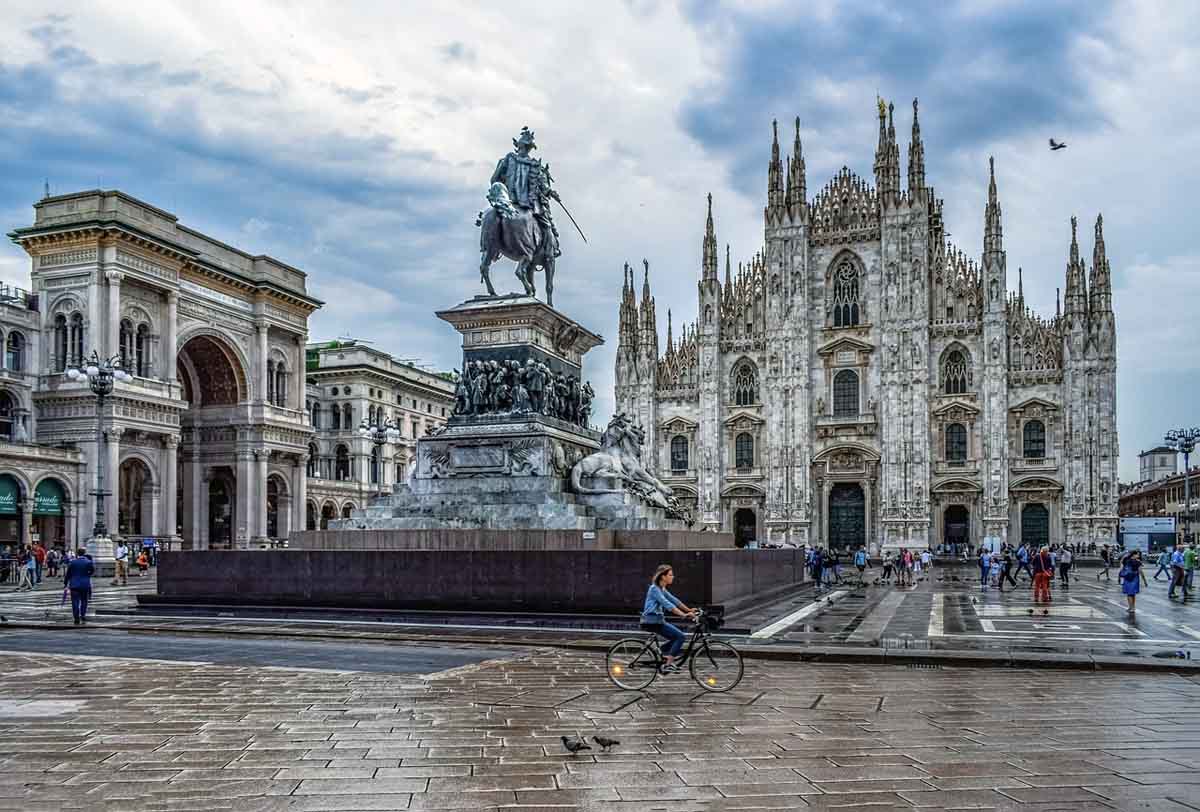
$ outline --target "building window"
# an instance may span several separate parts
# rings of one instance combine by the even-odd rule
[[[1023,450],[1025,458],[1044,458],[1046,452],[1045,427],[1041,420],[1030,420],[1025,423],[1023,430]]]
[[[378,446],[372,448],[370,459],[370,482],[377,485],[380,480],[381,469],[379,453],[381,452]]]
[[[6,392],[0,392],[0,439],[10,443],[13,437],[14,417],[14,405],[12,397]]]
[[[308,447],[308,457],[306,471],[307,477],[314,477],[317,475],[319,462],[319,452],[316,445],[310,444]]]
[[[858,325],[860,318],[859,289],[859,274],[857,266],[848,259],[844,259],[838,265],[833,274],[833,327],[849,327]]]
[[[945,437],[945,453],[947,461],[958,462],[965,461],[967,457],[967,432],[964,424],[954,423],[946,426]]]
[[[744,360],[735,367],[733,383],[734,401],[737,406],[750,406],[758,403],[757,371],[755,365],[748,360]]]
[[[352,511],[355,509],[353,503],[348,503],[343,506],[342,511],[342,519],[350,519]]]
[[[54,357],[52,363],[52,371],[64,373],[68,365],[68,331],[66,315],[60,314],[55,317],[54,326]]]
[[[344,403],[342,409],[342,429],[351,429],[354,427],[353,420],[353,414],[351,404],[347,403]]]
[[[70,363],[76,365],[82,365],[84,357],[84,324],[82,314],[77,311],[71,315],[70,324]]]
[[[268,403],[274,403],[275,397],[275,361],[267,360],[267,373],[266,378],[267,390],[266,399]]]
[[[671,470],[674,472],[685,472],[688,468],[688,441],[686,436],[678,435],[672,438],[670,448]]]
[[[20,332],[14,331],[9,333],[6,343],[6,368],[15,372],[21,372],[24,368],[24,360],[25,340],[23,335]]]
[[[735,440],[735,466],[739,469],[746,469],[753,468],[754,464],[754,440],[751,434],[747,433],[740,433]]]
[[[127,319],[122,319],[119,325],[119,342],[120,364],[123,369],[127,371],[131,371],[134,358],[134,331],[132,322]]]
[[[851,370],[840,370],[835,377],[833,384],[833,412],[835,417],[856,417],[859,412],[859,381],[857,373]]]
[[[404,463],[395,463],[395,483],[398,485],[404,482]]]
[[[331,396],[337,396],[339,391],[337,387],[332,387],[330,391]]]
[[[969,375],[969,369],[964,353],[959,350],[953,350],[946,355],[943,363],[942,384],[944,393],[949,395],[964,394],[968,391]]]
[[[149,373],[149,326],[144,323],[138,325],[136,332],[134,348],[134,354],[135,374],[140,377],[148,377]]]
[[[271,403],[279,407],[287,407],[287,375],[284,363],[278,360],[275,365],[274,378],[274,398]]]
[[[335,480],[344,481],[351,479],[351,469],[349,453],[346,445],[339,445],[336,450],[335,455]]]

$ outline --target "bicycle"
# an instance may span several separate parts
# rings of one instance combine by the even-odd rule
[[[740,653],[728,642],[711,639],[710,635],[724,624],[721,612],[699,609],[695,628],[684,650],[674,662],[680,668],[687,662],[691,678],[706,691],[717,693],[727,692],[739,684],[744,674],[744,665]],[[607,673],[611,681],[622,690],[642,690],[649,686],[660,673],[665,662],[656,633],[650,631],[645,637],[625,638],[614,644],[606,654]]]

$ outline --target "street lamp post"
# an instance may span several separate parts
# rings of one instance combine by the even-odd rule
[[[394,442],[399,439],[400,433],[395,421],[390,418],[381,425],[372,425],[364,418],[358,428],[358,435],[370,441],[374,447],[376,460],[378,468],[376,472],[378,488],[376,497],[383,497],[383,456],[382,449],[386,444]]]
[[[87,380],[97,400],[97,487],[93,493],[96,498],[96,512],[93,530],[93,539],[108,538],[108,532],[105,521],[104,498],[108,493],[104,488],[104,460],[106,453],[106,441],[104,437],[102,423],[105,398],[112,393],[115,381],[127,381],[133,378],[121,367],[121,358],[118,354],[103,360],[94,350],[91,357],[78,367],[72,367],[66,370],[66,377],[73,381]],[[116,472],[110,474],[115,478]]]
[[[1184,519],[1184,544],[1190,543],[1191,539],[1190,528],[1190,478],[1189,474],[1190,466],[1189,462],[1190,454],[1195,448],[1197,440],[1200,439],[1200,428],[1189,428],[1175,429],[1168,431],[1165,436],[1166,444],[1184,455],[1184,476],[1185,496]]]

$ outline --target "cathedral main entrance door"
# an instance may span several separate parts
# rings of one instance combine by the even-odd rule
[[[856,549],[865,543],[865,497],[862,487],[857,483],[840,483],[833,486],[829,498],[829,536],[828,543],[830,549]]]
[[[947,507],[944,514],[943,541],[952,555],[958,555],[961,550],[969,544],[970,532],[970,514],[966,507],[959,505],[952,505]]]
[[[746,508],[742,508],[735,511],[734,518],[735,542],[738,547],[745,547],[748,543],[756,540],[756,516],[753,510]]]

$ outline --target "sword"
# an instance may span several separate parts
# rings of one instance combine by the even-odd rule
[[[551,198],[557,203],[570,220],[586,244],[587,240],[586,236],[578,224],[557,195],[555,195]]]

